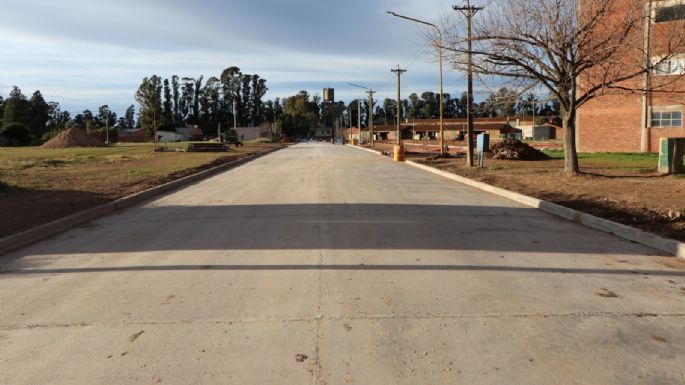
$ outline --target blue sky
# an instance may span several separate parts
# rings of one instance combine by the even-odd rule
[[[389,10],[435,22],[448,13],[453,2],[440,0],[357,0],[337,1],[315,0],[274,0],[230,1],[208,0],[185,1],[173,0],[125,0],[109,1],[87,0],[0,0],[0,94],[6,95],[15,84],[27,95],[40,88],[47,100],[54,100],[73,113],[107,104],[119,113],[134,102],[133,95],[143,77],[155,74],[162,76],[218,76],[224,68],[235,65],[245,73],[257,73],[267,79],[269,90],[265,99],[292,95],[301,89],[320,94],[323,87],[335,87],[337,99],[350,100],[364,95],[362,91],[348,86],[348,81],[379,89],[378,98],[395,97],[395,80],[389,69],[399,63],[409,70],[402,78],[402,95],[427,90],[438,91],[438,66],[414,24],[385,14]],[[462,76],[446,68],[445,91],[457,95],[464,90]]]

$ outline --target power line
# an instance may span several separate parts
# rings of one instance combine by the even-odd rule
[[[403,61],[399,64],[406,68],[411,68],[414,63],[423,55],[428,51],[425,47],[420,47],[411,55],[409,56]],[[390,85],[394,82],[394,75],[391,73],[385,77],[383,81],[377,84],[381,84],[375,88],[381,91],[386,91],[390,89]]]

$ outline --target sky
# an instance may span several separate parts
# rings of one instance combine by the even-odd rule
[[[169,79],[172,75],[218,77],[226,67],[237,66],[245,73],[257,74],[266,79],[269,90],[264,100],[290,96],[302,90],[321,95],[324,87],[335,87],[336,99],[348,101],[365,96],[363,90],[348,86],[350,82],[378,90],[377,99],[396,98],[396,79],[390,70],[398,64],[409,71],[402,76],[402,95],[439,90],[439,73],[433,48],[426,44],[416,24],[386,14],[388,10],[437,23],[441,16],[450,12],[454,1],[436,0],[353,0],[341,1],[319,0],[200,0],[190,1],[168,0],[0,0],[0,95],[6,96],[13,85],[19,86],[27,96],[39,89],[47,101],[56,101],[73,114],[105,104],[121,115],[128,105],[135,104],[134,93],[143,78],[155,74]],[[446,66],[444,85],[446,93],[459,94],[465,89],[463,77]]]

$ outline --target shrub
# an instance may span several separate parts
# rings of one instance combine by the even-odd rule
[[[5,137],[9,144],[10,145],[21,146],[29,144],[31,140],[29,128],[25,125],[20,123],[11,123],[3,125],[0,130],[0,134]]]

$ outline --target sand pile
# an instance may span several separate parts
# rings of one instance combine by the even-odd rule
[[[87,134],[86,132],[80,129],[72,128],[62,132],[42,145],[42,148],[51,149],[78,147],[104,147],[104,143],[100,140]]]
[[[490,151],[493,155],[493,159],[510,160],[526,160],[530,161],[547,160],[551,158],[544,153],[520,141],[513,139],[506,139],[491,146]]]

